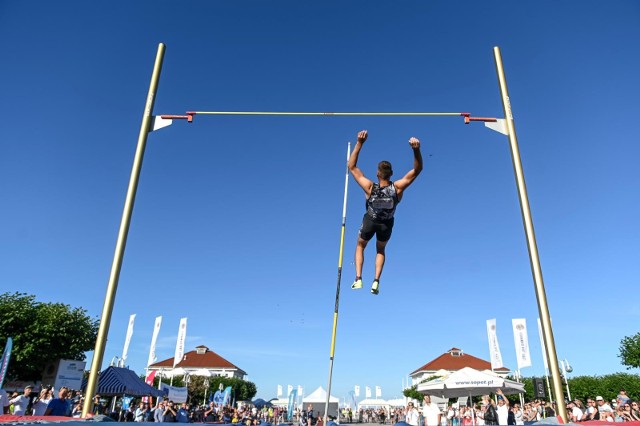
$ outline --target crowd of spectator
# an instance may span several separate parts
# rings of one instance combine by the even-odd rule
[[[529,400],[522,405],[518,402],[512,403],[498,390],[496,400],[484,395],[481,403],[470,406],[451,405],[440,407],[425,396],[421,407],[416,407],[412,401],[405,408],[391,407],[363,408],[353,411],[349,408],[341,409],[340,423],[366,423],[393,424],[403,421],[412,426],[452,426],[523,425],[556,415],[556,405],[539,399]],[[286,408],[271,406],[257,407],[252,405],[220,406],[213,403],[194,405],[159,399],[153,404],[146,397],[109,407],[108,401],[96,394],[93,414],[105,414],[118,421],[137,422],[220,423],[254,426],[264,423],[277,424],[292,422],[300,426],[324,426],[321,413],[314,413],[311,406],[294,412],[289,420]],[[56,391],[51,387],[43,387],[39,393],[34,392],[32,386],[27,386],[21,394],[15,392],[10,396],[0,389],[0,406],[5,414],[20,416],[56,416],[81,417],[84,399],[81,393],[62,387]],[[567,413],[571,422],[595,421],[618,422],[640,421],[640,404],[629,397],[622,388],[617,397],[609,402],[600,396],[572,400],[566,403]]]

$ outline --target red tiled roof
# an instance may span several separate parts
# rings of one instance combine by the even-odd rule
[[[214,352],[209,350],[206,346],[199,346],[196,348],[204,348],[207,350],[203,353],[198,355],[197,350],[195,350],[185,353],[182,360],[174,367],[191,368],[226,369],[233,369],[238,370],[246,374],[246,372]],[[174,358],[172,357],[150,365],[149,368],[173,368],[173,364]]]
[[[491,370],[491,363],[471,355],[465,353],[461,350],[457,348],[451,348],[450,350],[412,372],[410,375],[413,375],[421,371],[436,371],[441,369],[451,371],[456,371],[466,367],[470,367],[479,370]],[[494,370],[505,372],[510,371],[507,367],[503,367]],[[453,352],[458,352],[460,355],[452,355]]]

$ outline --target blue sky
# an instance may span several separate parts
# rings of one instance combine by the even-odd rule
[[[503,116],[492,50],[497,45],[502,50],[559,357],[569,359],[577,376],[625,371],[617,356],[620,339],[638,332],[639,225],[638,156],[640,5],[633,1],[506,2],[236,1],[41,2],[7,1],[0,3],[0,150],[0,264],[2,291],[35,293],[39,301],[81,306],[96,318],[101,312],[151,71],[159,41],[167,47],[154,113],[179,114],[189,110],[329,111],[468,111],[478,116]],[[309,392],[327,384],[342,211],[346,147],[363,128],[371,134],[358,163],[371,178],[380,159],[392,161],[398,178],[412,166],[408,137],[421,138],[426,168],[401,202],[378,297],[350,290],[353,251],[364,206],[362,191],[350,179],[343,275],[332,392],[343,399],[354,386],[381,386],[384,398],[400,397],[403,377],[453,346],[488,360],[485,320],[496,317],[503,358],[508,367],[516,368],[511,318],[527,318],[534,366],[522,371],[525,376],[543,373],[535,322],[538,314],[507,138],[476,124],[465,126],[460,118],[320,117],[197,117],[193,124],[178,122],[149,136],[104,362],[122,352],[129,315],[138,314],[127,363],[139,373],[145,368],[155,316],[164,316],[157,351],[160,360],[173,356],[180,317],[188,317],[187,351],[202,343],[248,372],[262,398],[276,397],[276,385],[301,385]],[[364,280],[371,284],[374,252],[366,252]]]

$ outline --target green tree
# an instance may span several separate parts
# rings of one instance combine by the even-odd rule
[[[0,294],[0,348],[5,347],[8,336],[13,339],[13,348],[7,376],[12,379],[29,380],[41,380],[45,364],[60,359],[85,360],[85,352],[94,349],[99,320],[88,317],[84,309],[71,307],[61,303],[40,303],[35,300],[35,296],[17,292]]]
[[[232,378],[217,376],[208,378],[209,386],[205,388],[205,378],[197,376],[190,376],[187,385],[190,403],[195,404],[201,404],[205,399],[205,392],[207,400],[212,393],[214,393],[219,390],[220,383],[224,389],[230,386],[232,387],[232,400],[239,401],[248,401],[253,399],[257,393],[257,387],[253,382],[247,381],[237,378]],[[173,378],[173,386],[184,387],[184,381],[183,377],[177,376]],[[163,377],[161,382],[169,384],[172,379]],[[157,386],[157,381],[155,381],[153,386]],[[140,377],[144,380],[144,375]]]
[[[417,385],[414,385],[413,387],[407,388],[403,390],[403,395],[408,398],[411,398],[416,400],[421,401],[424,395],[417,391]]]
[[[638,333],[633,336],[627,336],[622,339],[620,343],[620,354],[618,355],[621,359],[621,363],[627,367],[627,369],[636,368],[640,368],[640,333]]]

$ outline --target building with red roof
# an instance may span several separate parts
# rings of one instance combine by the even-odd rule
[[[413,386],[432,376],[437,375],[442,375],[459,370],[465,367],[470,367],[480,371],[487,370],[491,370],[491,362],[481,359],[469,354],[465,354],[461,349],[455,347],[415,370],[410,375]],[[505,367],[492,370],[503,378],[510,374],[511,370]]]
[[[151,365],[148,367],[149,371],[155,370],[164,375],[169,376],[172,374],[174,369],[181,369],[185,372],[175,374],[186,374],[203,375],[202,372],[206,370],[213,376],[233,377],[243,379],[248,374],[243,370],[203,345],[197,346],[195,350],[185,353],[181,361],[174,366],[174,358],[169,358]]]

